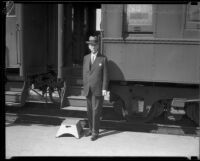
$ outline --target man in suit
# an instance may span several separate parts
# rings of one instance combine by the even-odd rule
[[[107,94],[108,84],[108,75],[107,62],[107,58],[101,54],[98,50],[99,49],[99,45],[98,38],[95,36],[90,36],[88,41],[86,41],[91,52],[91,53],[85,56],[84,55],[83,66],[83,90],[85,97],[86,95],[87,103],[87,111],[89,127],[89,130],[87,134],[84,135],[88,136],[92,136],[91,137],[92,142],[98,138],[100,122],[100,117],[101,115],[104,96]]]

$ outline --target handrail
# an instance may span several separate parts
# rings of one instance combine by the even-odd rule
[[[21,62],[19,58],[20,54],[20,33],[19,24],[17,24],[16,27],[16,44],[17,52],[16,50],[17,54],[17,64],[21,65]]]

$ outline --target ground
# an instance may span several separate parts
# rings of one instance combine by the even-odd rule
[[[172,135],[158,134],[135,132],[121,131],[101,129],[100,138],[95,141],[90,141],[90,138],[82,136],[80,139],[67,135],[63,135],[58,138],[55,137],[56,133],[60,126],[50,126],[35,124],[21,124],[17,124],[6,127],[6,159],[15,156],[171,156],[188,157],[195,156],[199,156],[199,137],[183,136]]]
[[[64,113],[60,113],[60,117],[54,117],[59,114],[54,112],[56,110],[49,109],[49,117],[43,117],[44,111],[40,108],[40,116],[36,115],[37,110],[32,107],[32,115],[24,115],[26,110],[17,110],[11,114],[7,113],[15,110],[7,111],[6,115],[5,140],[5,158],[11,158],[17,156],[65,156],[115,156],[126,156],[136,157],[140,156],[147,157],[155,156],[164,157],[168,156],[177,157],[199,157],[199,137],[195,135],[181,135],[162,133],[153,133],[145,129],[144,127],[138,128],[130,127],[134,125],[129,123],[129,127],[121,122],[111,122],[105,120],[101,122],[100,137],[95,141],[91,141],[90,138],[83,135],[78,139],[71,135],[63,135],[57,138],[55,136],[63,120],[69,118],[64,117]],[[84,131],[87,129],[87,124],[84,125],[85,119],[83,113],[81,118]],[[28,110],[28,107],[24,108]]]

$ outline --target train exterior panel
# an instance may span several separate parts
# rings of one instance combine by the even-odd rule
[[[141,34],[128,35],[128,37],[123,37],[123,17],[123,9],[124,5],[106,5],[103,15],[103,27],[104,35],[103,39],[104,47],[103,52],[113,63],[110,64],[111,71],[111,79],[116,80],[139,81],[165,82],[199,84],[200,82],[200,56],[199,51],[200,47],[199,38],[199,30],[196,30],[196,35],[185,36],[188,31],[183,29],[185,22],[183,18],[185,6],[183,5],[156,5],[154,30],[152,34],[140,35]]]
[[[103,14],[102,12],[103,42],[103,53],[109,58],[109,65],[111,82],[119,82],[111,85],[111,89],[120,95],[125,100],[128,113],[137,112],[137,108],[133,106],[133,99],[136,97],[142,97],[145,101],[144,110],[158,100],[177,97],[178,98],[199,98],[199,90],[198,86],[200,82],[200,45],[199,36],[200,32],[199,29],[190,29],[186,28],[186,18],[188,6],[186,4],[178,5],[161,5],[157,4],[152,6],[152,25],[151,32],[143,32],[139,31],[133,32],[128,32],[126,18],[127,20],[127,5],[121,4],[114,4],[110,5],[102,5]],[[168,84],[182,84],[181,88],[174,87]],[[187,85],[196,85],[196,88],[188,88]],[[152,85],[145,85],[145,82],[152,82]],[[157,85],[161,82],[161,86]]]

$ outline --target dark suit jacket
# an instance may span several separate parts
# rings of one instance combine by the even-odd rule
[[[91,89],[92,93],[96,96],[102,96],[102,90],[107,90],[108,88],[108,72],[107,58],[99,53],[98,52],[95,60],[93,64],[91,64],[91,54],[84,56],[83,65],[83,86],[84,90],[83,91],[85,96],[87,96],[89,92],[89,89]]]

